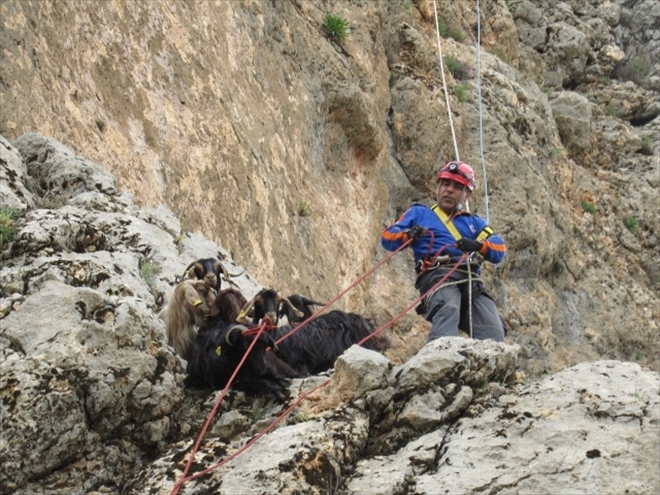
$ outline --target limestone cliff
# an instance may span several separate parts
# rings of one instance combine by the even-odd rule
[[[122,0],[99,2],[9,0],[1,4],[0,132],[10,141],[31,130],[51,136],[114,173],[121,189],[131,191],[139,205],[170,207],[187,231],[200,233],[222,245],[264,285],[330,299],[384,255],[378,241],[380,231],[414,201],[430,195],[434,170],[456,156],[440,71],[432,1],[283,1],[145,2]],[[448,95],[460,158],[475,165],[479,187],[471,206],[505,236],[510,252],[499,270],[486,270],[486,279],[512,331],[509,339],[524,346],[528,372],[543,373],[598,356],[637,360],[657,369],[658,299],[658,116],[657,4],[640,0],[549,2],[487,0],[480,5],[481,51],[476,50],[477,19],[474,1],[437,2],[443,54],[464,65],[465,73],[446,70]],[[413,297],[411,260],[403,255],[339,301],[341,307],[366,311],[383,322],[400,312]],[[398,324],[403,360],[421,346],[427,326],[419,317],[409,317]],[[348,21],[351,33],[340,42],[321,29],[327,13],[335,13]],[[480,159],[480,114],[483,122],[484,168]],[[480,60],[481,86],[477,86],[477,54]]]
[[[580,364],[537,382],[517,371],[521,346],[460,338],[441,339],[422,348],[403,364],[384,355],[354,346],[337,359],[334,371],[289,382],[288,397],[248,396],[236,391],[188,390],[183,385],[186,364],[167,343],[164,324],[157,316],[158,307],[169,298],[188,261],[213,254],[238,275],[231,282],[249,297],[261,286],[219,245],[199,235],[183,232],[174,214],[166,208],[140,209],[129,194],[119,192],[112,174],[58,142],[30,132],[10,144],[0,135],[0,185],[28,210],[1,232],[12,232],[0,272],[0,414],[0,489],[19,495],[169,494],[181,480],[194,444],[200,443],[181,493],[239,493],[436,494],[440,485],[453,492],[488,493],[511,490],[561,492],[567,487],[580,491],[648,493],[658,492],[658,374],[633,363],[606,361]]]

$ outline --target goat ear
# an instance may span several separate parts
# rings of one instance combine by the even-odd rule
[[[191,306],[196,307],[203,304],[203,301],[200,295],[195,288],[191,285],[187,285],[185,289],[184,295],[186,300]]]

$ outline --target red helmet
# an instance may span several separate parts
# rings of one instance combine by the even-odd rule
[[[449,162],[443,166],[438,174],[436,182],[437,183],[442,179],[448,179],[459,183],[467,187],[470,191],[474,190],[476,184],[475,179],[475,175],[472,168],[467,164],[463,162]]]

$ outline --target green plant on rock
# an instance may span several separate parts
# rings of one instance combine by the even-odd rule
[[[646,77],[650,74],[653,63],[652,57],[646,54],[640,54],[631,59],[627,64],[618,70],[618,76],[621,80],[628,81],[632,81],[639,85],[643,82]]]
[[[461,61],[452,55],[447,55],[444,57],[445,65],[454,78],[458,80],[464,80],[469,79],[473,77],[473,71],[472,67],[465,63]]]
[[[344,19],[340,16],[331,14],[327,14],[324,18],[324,22],[322,26],[323,30],[331,37],[336,39],[337,41],[341,41],[347,37],[350,31],[348,21]]]
[[[629,216],[624,218],[623,222],[625,226],[630,232],[634,234],[638,232],[638,228],[639,229],[637,220],[633,217]]]
[[[438,31],[441,37],[446,38],[451,38],[461,43],[465,40],[465,36],[462,31],[453,27],[449,25],[443,20],[438,20]]]
[[[605,108],[605,112],[612,117],[616,117],[615,118],[619,117],[620,113],[620,112],[619,108],[614,105],[609,105]]]
[[[151,287],[155,281],[156,276],[161,272],[162,268],[160,264],[155,262],[146,261],[141,264],[140,269],[140,274],[145,281],[148,286]]]
[[[15,220],[20,216],[19,211],[12,208],[2,206],[4,207],[0,207],[0,251],[4,248],[6,244],[10,243],[15,239],[16,233],[14,226]]]
[[[103,132],[105,129],[107,125],[106,121],[104,119],[98,118],[95,122],[100,132]]]
[[[596,206],[587,201],[583,201],[582,206],[584,211],[585,211],[593,215],[595,215],[597,212]]]
[[[460,102],[464,102],[469,101],[469,99],[468,86],[464,85],[460,84],[462,85],[455,85],[454,88],[453,88],[457,98]]]
[[[496,46],[490,49],[490,53],[491,53],[499,58],[499,59],[508,64],[510,63],[510,59],[509,55],[501,48]]]
[[[310,216],[312,212],[312,210],[310,206],[303,202],[300,202],[298,208],[298,215],[304,217]]]
[[[643,136],[641,140],[641,145],[640,152],[643,154],[647,156],[652,156],[654,151],[651,145],[650,137],[648,136]]]

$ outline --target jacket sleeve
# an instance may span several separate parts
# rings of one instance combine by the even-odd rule
[[[381,233],[381,243],[384,248],[389,251],[394,251],[400,247],[401,245],[409,240],[407,232],[414,224],[411,213],[411,209],[409,209],[401,216],[397,222],[391,225]]]
[[[482,242],[482,247],[479,252],[483,257],[487,261],[494,264],[500,263],[503,259],[506,253],[506,246],[504,240],[497,234],[484,222],[483,226],[480,230],[475,240]]]

